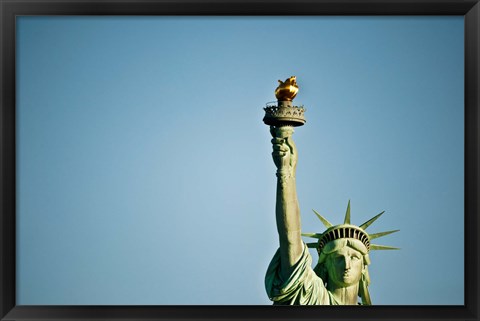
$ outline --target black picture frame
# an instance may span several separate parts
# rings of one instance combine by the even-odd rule
[[[1,106],[0,173],[0,200],[1,208],[0,231],[0,320],[235,320],[370,320],[374,319],[389,320],[427,320],[435,319],[458,320],[478,320],[479,281],[479,239],[477,234],[480,229],[478,221],[479,149],[479,109],[480,11],[479,0],[306,0],[296,1],[266,0],[234,1],[208,0],[99,0],[0,0],[1,55],[0,102]],[[80,306],[20,306],[15,303],[16,291],[15,285],[16,261],[15,243],[16,237],[16,183],[15,134],[16,126],[15,103],[15,41],[15,29],[16,17],[23,15],[241,15],[447,15],[463,15],[465,20],[465,260],[465,304],[461,306],[346,306],[342,307],[324,306],[281,307],[277,306]],[[439,233],[440,237],[447,233]]]

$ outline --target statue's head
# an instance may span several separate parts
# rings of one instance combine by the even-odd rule
[[[318,242],[312,243],[307,243],[308,248],[317,248],[319,256],[318,263],[314,270],[319,277],[324,281],[328,288],[339,288],[359,285],[359,295],[362,299],[363,305],[370,305],[371,303],[368,291],[368,286],[370,282],[368,271],[368,266],[370,263],[369,250],[386,250],[399,249],[394,247],[372,244],[371,245],[370,240],[398,231],[398,230],[369,234],[364,230],[385,212],[382,212],[366,222],[358,226],[350,224],[350,201],[347,207],[344,223],[340,225],[333,225],[318,213],[314,211],[317,216],[328,229],[322,233],[305,233],[302,235],[318,239]]]
[[[331,283],[336,287],[347,287],[353,285],[358,284],[366,270],[366,266],[368,261],[368,253],[366,247],[358,240],[350,238],[345,238],[343,239],[339,239],[329,242],[322,252],[323,266],[324,264],[326,282]]]

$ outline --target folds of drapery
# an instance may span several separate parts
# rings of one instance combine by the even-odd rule
[[[280,270],[280,250],[278,249],[268,266],[265,278],[265,284],[267,293],[270,299],[277,305],[335,305],[339,304],[333,298],[326,288],[322,279],[316,275],[312,268],[312,258],[305,243],[302,254],[299,260],[292,269],[292,272],[286,280],[281,277]]]

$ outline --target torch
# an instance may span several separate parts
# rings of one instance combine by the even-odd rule
[[[305,110],[304,106],[297,106],[293,105],[292,101],[297,94],[299,89],[296,80],[296,76],[292,76],[284,81],[278,80],[279,84],[275,91],[275,95],[278,101],[274,102],[268,102],[264,108],[265,114],[263,122],[267,125],[278,127],[287,126],[295,127],[304,125],[306,121],[304,116]]]

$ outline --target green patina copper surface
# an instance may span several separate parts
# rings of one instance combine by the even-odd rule
[[[280,245],[267,270],[265,281],[266,290],[270,299],[277,305],[372,305],[368,289],[370,281],[368,267],[370,263],[369,250],[390,250],[398,248],[383,245],[371,244],[371,240],[396,232],[397,230],[368,234],[365,230],[385,212],[382,212],[359,226],[351,224],[350,200],[348,204],[343,224],[334,225],[314,210],[315,214],[327,229],[322,233],[302,233],[300,211],[297,195],[295,178],[298,153],[292,137],[294,132],[293,127],[299,125],[293,121],[291,125],[283,119],[277,126],[270,126],[273,150],[272,155],[277,170],[276,221]],[[312,258],[307,248],[316,248],[319,256],[316,266],[312,268]],[[306,243],[302,240],[302,236],[314,238],[316,242]],[[295,81],[295,93],[288,97],[291,101],[298,92],[298,87]],[[278,98],[285,98],[279,92],[284,93],[277,88],[276,93]],[[292,75],[291,79],[297,80]],[[360,297],[361,303],[357,302]],[[281,82],[280,87],[285,84]]]

